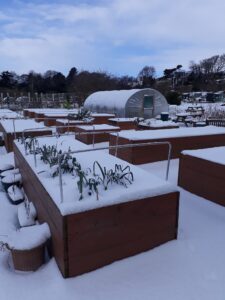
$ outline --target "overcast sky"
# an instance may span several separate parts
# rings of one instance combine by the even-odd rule
[[[170,68],[180,64],[187,68],[191,60],[198,61],[216,54],[225,54],[225,0],[104,0],[80,1],[74,0],[51,0],[47,1],[39,0],[0,0],[0,72],[7,70],[15,71],[20,74],[32,70],[43,72],[50,69],[62,72],[66,75],[71,67],[75,66],[79,69],[96,70],[101,70],[118,75],[136,75],[144,65],[154,65],[159,75],[166,68]]]

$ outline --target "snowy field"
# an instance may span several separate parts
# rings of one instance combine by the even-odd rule
[[[16,272],[12,269],[10,257],[8,252],[0,252],[0,300],[25,300],[30,299],[59,300],[69,299],[86,300],[109,300],[113,299],[132,300],[148,299],[155,300],[225,300],[225,208],[198,197],[181,189],[179,224],[179,232],[178,239],[146,252],[117,262],[92,272],[70,279],[63,279],[53,257],[49,262],[34,273],[26,273]],[[17,228],[17,208],[10,204],[4,192],[0,191],[0,235],[7,235]],[[164,180],[166,171],[166,162],[158,162],[139,166]],[[172,160],[169,179],[171,183],[176,184],[178,171],[178,160]],[[0,159],[4,152],[4,148],[0,148]]]

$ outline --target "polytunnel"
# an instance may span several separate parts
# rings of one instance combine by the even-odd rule
[[[103,113],[114,113],[118,117],[139,117],[150,118],[154,117],[158,115],[162,112],[168,112],[169,108],[166,98],[158,91],[150,88],[144,89],[119,90],[107,91],[102,91],[96,92],[87,97],[84,104],[84,107],[92,112]]]

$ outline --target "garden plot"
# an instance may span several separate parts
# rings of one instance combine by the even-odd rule
[[[23,113],[25,117],[33,118],[37,118],[39,113],[40,114],[42,115],[39,117],[43,117],[43,114],[48,113],[68,113],[73,112],[71,113],[77,112],[77,109],[67,110],[69,109],[55,108],[34,108],[30,109],[25,109],[24,108]]]
[[[222,205],[225,206],[225,184],[224,186],[225,178],[225,147],[216,147],[214,148],[203,149],[199,150],[183,151],[180,159],[179,170],[178,185],[187,190],[197,195]]]
[[[0,129],[3,133],[5,145],[6,149],[8,152],[13,151],[13,140],[16,138],[21,138],[23,135],[23,131],[25,137],[32,137],[52,134],[52,131],[48,128],[43,128],[43,123],[37,123],[33,120],[15,119],[17,120],[4,120],[0,121]]]
[[[145,130],[151,130],[164,129],[168,129],[179,128],[179,125],[178,125],[172,121],[165,121],[154,119],[147,119],[143,121],[138,123],[138,129]]]
[[[63,134],[61,133],[70,132],[75,132],[75,126],[80,125],[85,125],[92,124],[92,120],[88,121],[79,120],[61,119],[57,119],[56,122],[57,132]]]
[[[136,124],[136,118],[112,118],[108,120],[108,122],[109,124],[120,128],[120,130],[125,130],[136,129],[137,125]]]
[[[0,119],[14,119],[19,117],[19,114],[8,109],[0,109]]]
[[[119,139],[115,133],[110,134],[110,145],[115,146],[118,142],[118,145],[143,143],[154,142],[170,142],[172,146],[171,158],[179,158],[180,154],[183,150],[196,149],[219,146],[225,146],[225,128],[221,128],[213,126],[205,126],[207,127],[191,128],[167,129],[159,130],[134,131],[132,130],[119,132]],[[118,157],[134,164],[140,164],[158,161],[167,159],[168,155],[168,145],[148,145],[150,146],[133,147],[122,149],[118,149],[117,153]],[[110,150],[110,154],[115,155],[115,150]]]
[[[179,194],[176,187],[138,168],[107,154],[95,152],[79,153],[75,155],[76,160],[72,160],[73,154],[69,159],[69,165],[62,159],[62,167],[63,199],[61,197],[57,164],[50,165],[45,161],[46,157],[43,152],[36,155],[37,167],[35,167],[33,155],[25,155],[24,148],[20,143],[15,142],[15,156],[16,166],[20,168],[23,180],[23,186],[28,197],[33,201],[38,213],[38,219],[42,222],[47,222],[51,229],[53,252],[63,276],[69,277],[93,270],[119,259],[133,255],[152,248],[177,237]],[[64,137],[60,137],[57,142],[57,151],[64,151],[67,145],[71,150],[87,149],[87,146],[75,140],[69,142],[69,136],[67,142],[62,142]],[[40,148],[45,145],[45,137],[37,139]],[[48,145],[55,145],[56,139],[50,137]],[[74,168],[71,172],[72,165]]]
[[[91,113],[91,117],[94,118],[93,123],[96,124],[108,124],[108,120],[111,118],[114,118],[115,116],[114,114],[102,113]]]
[[[104,124],[95,124],[91,125],[85,125],[77,126],[75,127],[76,139],[86,144],[98,143],[105,142],[109,141],[109,136],[110,132],[119,132],[120,130],[120,128],[115,126]]]
[[[31,299],[37,300],[44,297],[46,300],[59,299],[105,300],[106,298],[110,300],[121,299],[125,300],[148,299],[164,300],[168,299],[185,300],[196,299],[213,300],[224,300],[225,288],[224,282],[225,274],[224,264],[225,260],[224,248],[225,248],[224,230],[225,210],[220,206],[209,201],[205,201],[201,198],[180,188],[181,192],[178,240],[172,241],[154,249],[129,258],[118,261],[105,267],[84,275],[66,280],[61,276],[54,258],[35,272],[27,273],[16,273],[10,266],[10,259],[8,251],[0,253],[0,279],[1,285],[0,298],[9,300],[20,299],[26,300]],[[17,227],[16,220],[17,208],[9,204],[8,200],[4,193],[0,192],[0,230],[2,235],[10,235]],[[158,162],[138,166],[156,175],[164,179],[166,162]],[[178,160],[171,160],[171,166],[169,180],[172,184],[177,184]],[[5,159],[0,156],[0,160]]]

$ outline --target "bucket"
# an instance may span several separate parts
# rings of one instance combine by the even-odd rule
[[[168,121],[169,117],[169,113],[167,112],[161,112],[161,120],[164,121]]]

